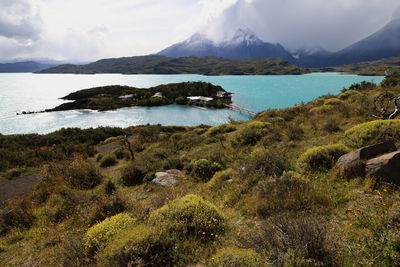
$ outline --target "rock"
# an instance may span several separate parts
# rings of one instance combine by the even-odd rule
[[[158,172],[155,174],[156,178],[152,180],[152,182],[158,185],[167,187],[172,186],[180,181],[184,176],[182,172],[174,169],[175,170],[168,170],[164,172]]]
[[[336,166],[343,177],[350,178],[358,176],[365,176],[364,166],[365,167],[364,163],[366,159],[367,160],[382,154],[394,151],[398,150],[397,149],[393,142],[385,142],[373,145],[361,148],[361,149],[348,153],[339,158],[336,164]]]
[[[365,171],[367,175],[378,179],[383,181],[392,182],[398,185],[400,184],[400,151],[396,151],[391,153],[385,154],[379,157],[368,160],[365,165]]]

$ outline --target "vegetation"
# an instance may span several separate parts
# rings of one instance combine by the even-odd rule
[[[23,175],[28,168],[40,170],[40,180],[30,193],[21,196],[17,195],[0,209],[0,265],[9,266],[205,266],[395,266],[400,265],[400,211],[398,186],[369,178],[342,178],[333,163],[342,154],[360,147],[389,139],[400,145],[398,120],[373,120],[375,98],[385,92],[400,96],[400,80],[391,75],[380,85],[365,83],[351,86],[337,96],[327,95],[310,102],[279,110],[268,110],[260,113],[252,120],[245,122],[232,122],[223,126],[167,127],[156,125],[138,126],[129,128],[65,129],[46,135],[0,135],[0,164],[2,177]],[[155,173],[178,168],[182,173],[179,183],[166,187],[152,183]],[[100,168],[104,159],[116,156],[120,158],[112,167]],[[120,141],[126,136],[135,157],[125,156],[127,146]],[[0,184],[14,182],[2,179]]]
[[[126,229],[135,224],[135,219],[133,219],[127,214],[122,213],[106,219],[104,221],[93,226],[88,230],[85,236],[85,243],[84,245],[87,251],[91,253],[102,248],[106,246],[108,242],[113,242],[113,237],[120,232]]]
[[[317,69],[324,72],[342,72],[351,73],[359,75],[370,76],[384,76],[389,74],[400,73],[400,57],[394,57],[392,58],[386,58],[374,61],[363,62],[346,65],[339,66],[335,67],[328,67]]]
[[[245,60],[237,60],[214,57],[206,57],[202,58],[192,57],[172,58],[161,56],[153,55],[149,56],[130,57],[111,59],[104,59],[85,65],[76,65],[66,64],[40,71],[37,73],[68,73],[83,74],[106,73],[143,74],[199,74],[216,76],[219,75],[275,75],[290,74],[297,75],[309,72],[308,70],[293,65],[286,61],[276,58],[265,58]]]
[[[331,169],[335,163],[339,158],[341,156],[349,152],[349,149],[343,145],[339,144],[340,145],[330,145],[312,148],[308,150],[300,156],[299,160],[299,164],[302,169],[308,171],[316,171],[321,170],[319,171],[327,170]]]
[[[254,267],[268,266],[264,259],[252,249],[225,248],[219,251],[216,255],[212,257],[209,266],[222,267],[239,267],[243,266]]]
[[[161,225],[169,232],[173,232],[180,235],[184,238],[191,235],[198,236],[206,240],[212,240],[225,232],[225,219],[220,210],[211,203],[196,195],[188,195],[174,200],[165,206],[151,213],[149,219],[152,224]]]
[[[355,148],[360,148],[364,146],[370,145],[386,141],[392,141],[396,142],[400,137],[400,120],[378,120],[360,124],[346,131],[343,137],[343,143],[350,147]]]

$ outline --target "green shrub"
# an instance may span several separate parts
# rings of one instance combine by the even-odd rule
[[[318,114],[323,114],[330,113],[337,107],[335,107],[332,105],[325,105],[324,103],[324,105],[317,107],[312,108],[310,111],[311,113]]]
[[[59,223],[63,221],[68,215],[73,214],[76,204],[69,191],[65,191],[60,194],[55,194],[51,195],[47,201],[46,205],[40,208],[36,212],[36,216],[40,222],[41,221],[44,226],[50,223]]]
[[[105,247],[109,241],[112,241],[112,238],[119,233],[124,230],[133,227],[136,221],[135,219],[131,218],[128,214],[124,213],[119,214],[114,216],[106,219],[102,222],[92,226],[87,232],[85,236],[85,241],[84,246],[89,255],[93,256],[93,253]]]
[[[386,141],[395,141],[399,140],[400,136],[400,120],[396,119],[397,120],[378,120],[360,124],[346,131],[342,140],[344,144],[352,148],[359,148],[381,142]]]
[[[340,130],[338,122],[335,119],[329,118],[323,123],[322,128],[323,130],[329,133],[331,133],[336,132]]]
[[[187,98],[186,98],[182,96],[179,97],[178,96],[175,100],[175,103],[179,105],[184,105],[188,102]]]
[[[331,98],[325,101],[325,105],[329,105],[336,106],[343,104],[343,101],[337,98]]]
[[[237,138],[236,137],[236,142],[240,145],[254,145],[260,140],[263,135],[267,134],[268,130],[269,129],[271,124],[269,123],[262,122],[258,121],[251,121],[253,122],[247,124],[245,128],[241,130]]]
[[[19,201],[17,202],[9,203],[7,207],[0,211],[0,235],[5,233],[14,228],[27,228],[31,227],[34,222],[35,218],[34,216],[28,207],[26,201]]]
[[[113,166],[117,163],[117,160],[115,156],[113,155],[109,155],[107,156],[106,156],[101,160],[100,167],[104,168],[108,167]]]
[[[211,136],[215,136],[221,134],[232,132],[236,130],[236,127],[232,125],[228,124],[223,124],[223,125],[212,127],[207,131],[207,134]]]
[[[121,180],[124,186],[134,186],[143,183],[144,178],[144,174],[141,170],[134,166],[129,166],[122,170]]]
[[[103,221],[107,218],[121,213],[125,211],[127,206],[125,202],[120,198],[115,196],[113,196],[109,198],[111,199],[103,199],[102,203],[97,204],[94,210],[91,214],[87,221],[88,225],[93,225],[99,223]]]
[[[115,237],[101,253],[99,253],[99,261],[106,266],[172,266],[174,262],[173,256],[174,248],[174,243],[163,235],[161,231],[155,227],[141,225],[127,230],[123,231]]]
[[[22,175],[21,174],[21,173],[19,169],[17,168],[13,168],[7,171],[7,178],[12,179],[16,178]]]
[[[97,162],[99,162],[103,159],[104,155],[102,153],[98,153],[100,154],[97,154],[96,159]]]
[[[288,172],[277,178],[268,178],[260,182],[257,186],[257,201],[256,206],[257,214],[263,217],[271,216],[282,211],[286,211],[299,212],[300,210],[309,209],[313,207],[327,204],[328,198],[322,193],[317,191],[306,177],[294,172]]]
[[[232,168],[230,168],[223,171],[216,172],[209,182],[207,183],[207,187],[211,189],[212,190],[216,190],[220,189],[227,180],[232,179],[235,174]]]
[[[258,176],[265,176],[263,177],[272,176],[280,176],[284,170],[286,163],[284,158],[280,156],[277,152],[269,149],[258,148],[251,152],[250,154],[244,162],[244,166],[241,167],[242,176],[246,177],[250,175],[250,174]]]
[[[126,149],[118,148],[114,150],[113,153],[117,159],[121,159],[125,158],[129,159],[130,157],[130,153]]]
[[[193,177],[197,180],[205,182],[209,181],[215,173],[221,169],[220,165],[214,162],[212,162],[206,159],[202,159],[191,162],[189,169],[191,169],[190,175]]]
[[[289,140],[295,141],[299,140],[303,137],[304,133],[304,130],[296,123],[291,123],[287,125],[287,128],[285,132]]]
[[[186,196],[175,199],[159,209],[151,212],[149,222],[154,225],[162,226],[167,232],[173,232],[177,235],[183,237],[192,236],[196,236],[206,240],[217,238],[221,234],[225,232],[225,220],[220,210],[213,204],[196,195],[186,195]]]
[[[112,195],[116,189],[116,187],[114,183],[110,180],[108,180],[104,187],[104,192],[108,195]]]
[[[331,169],[339,157],[349,152],[349,150],[346,146],[339,144],[330,145],[324,146],[314,147],[308,150],[299,157],[298,163],[301,168],[306,171],[322,171]]]
[[[213,267],[240,267],[244,266],[253,267],[269,266],[264,258],[252,249],[245,249],[233,248],[227,247],[229,248],[224,248],[219,251],[216,255],[212,257],[210,262],[209,262],[208,266]]]
[[[102,181],[102,177],[100,173],[96,167],[92,164],[84,161],[81,157],[78,157],[73,160],[65,165],[63,171],[63,178],[71,187],[81,189],[91,189],[98,185]]]

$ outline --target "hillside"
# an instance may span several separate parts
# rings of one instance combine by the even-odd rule
[[[396,57],[394,58],[385,58],[380,60],[365,62],[356,63],[334,67],[329,67],[317,69],[313,69],[313,71],[334,72],[343,72],[355,74],[359,75],[372,76],[376,75],[383,76],[387,74],[394,73],[400,73],[400,57]]]
[[[354,169],[344,178],[333,164],[341,155],[365,146],[387,141],[400,145],[400,120],[373,121],[374,101],[382,92],[400,96],[400,76],[390,76],[379,85],[364,82],[350,87],[337,96],[327,95],[310,102],[285,109],[260,112],[253,120],[245,122],[233,122],[219,126],[180,127],[142,126],[125,128],[65,129],[46,135],[0,135],[0,171],[4,179],[18,179],[24,168],[41,168],[41,180],[29,194],[9,202],[0,212],[0,265],[57,266],[251,266],[394,266],[400,265],[399,180],[389,180],[366,177],[356,172],[362,162],[355,162]]]
[[[37,73],[68,73],[83,74],[106,73],[141,74],[192,74],[215,75],[270,75],[293,74],[295,75],[307,73],[307,69],[297,67],[281,59],[272,58],[274,59],[267,58],[248,60],[236,60],[213,57],[198,58],[196,57],[170,58],[162,56],[141,56],[137,57],[132,57],[100,60],[86,65],[62,65],[44,70]]]

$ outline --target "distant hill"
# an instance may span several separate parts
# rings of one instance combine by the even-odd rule
[[[192,57],[172,58],[156,55],[146,56],[104,59],[85,65],[62,65],[37,72],[40,73],[67,73],[84,74],[107,73],[140,74],[192,74],[215,75],[269,75],[292,74],[303,74],[309,72],[307,69],[297,67],[284,60],[276,58],[262,58],[246,60],[237,60],[214,57],[203,57],[205,58]]]
[[[214,56],[233,59],[273,58],[280,58],[290,62],[294,62],[294,58],[292,56],[284,47],[279,44],[275,44],[264,42],[248,30],[239,29],[232,37],[219,43],[213,42],[204,35],[198,33],[193,35],[188,39],[180,43],[178,43],[159,52],[158,54],[170,57],[181,57],[194,56],[199,57]]]
[[[55,66],[56,65],[40,63],[33,61],[25,61],[25,62],[5,63],[0,63],[0,73],[12,73],[31,72],[35,72],[48,68]]]
[[[386,58],[374,61],[354,63],[340,66],[332,67],[326,67],[318,69],[319,70],[314,69],[313,71],[334,72],[341,72],[352,73],[360,75],[371,76],[377,75],[382,76],[386,76],[387,74],[400,73],[400,57],[395,57],[391,58]]]

